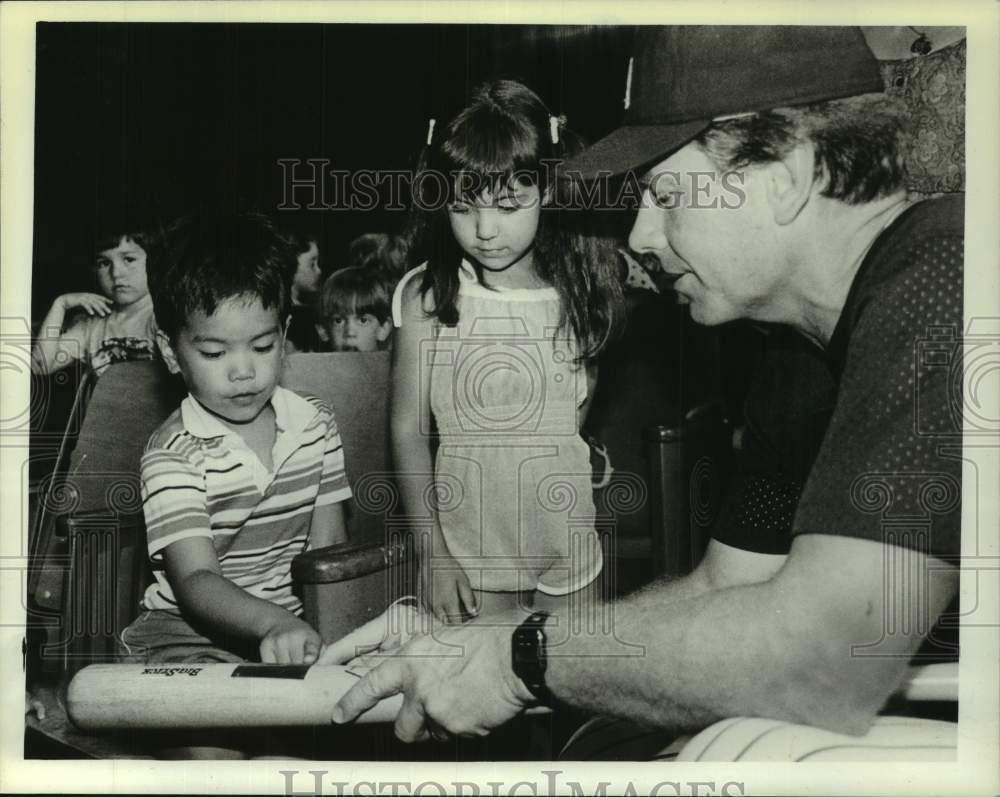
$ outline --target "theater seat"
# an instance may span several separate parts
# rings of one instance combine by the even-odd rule
[[[36,565],[40,572],[34,588],[45,591],[44,604],[57,608],[59,620],[43,649],[43,661],[68,676],[87,663],[114,659],[118,634],[136,616],[144,588],[151,581],[139,489],[139,463],[147,438],[178,405],[184,394],[183,384],[154,362],[127,362],[110,367],[94,386],[70,463],[62,479],[51,487],[48,508],[54,516],[49,540],[39,542],[39,550],[49,552]],[[299,578],[307,617],[330,638],[360,624],[385,607],[398,587],[386,584],[383,570],[396,580],[403,571],[398,565],[409,560],[405,541],[398,535],[386,539],[383,508],[376,496],[392,485],[388,466],[387,420],[389,353],[298,354],[288,357],[282,383],[291,389],[316,395],[331,402],[343,442],[348,476],[357,496],[348,506],[350,544],[308,552],[292,568]]]

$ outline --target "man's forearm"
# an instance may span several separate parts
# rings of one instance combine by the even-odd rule
[[[798,627],[785,621],[781,599],[769,583],[740,586],[677,599],[688,587],[679,581],[677,589],[650,590],[613,606],[613,635],[573,634],[560,641],[559,631],[545,626],[550,639],[547,684],[555,695],[566,702],[598,713],[629,717],[661,727],[680,730],[701,727],[730,715],[766,716],[824,726],[848,732],[861,732],[867,720],[848,697],[838,701],[822,673],[832,671],[847,674],[857,665],[847,648],[833,654],[843,658],[831,663],[829,647],[813,655],[797,636]]]

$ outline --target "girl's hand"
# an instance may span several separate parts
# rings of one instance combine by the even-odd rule
[[[86,292],[78,292],[61,295],[59,299],[65,311],[79,307],[86,311],[89,315],[106,316],[112,312],[112,301],[103,295]]]
[[[307,623],[290,614],[287,619],[275,624],[261,640],[259,648],[262,663],[301,664],[313,664],[319,655],[322,641],[318,633]]]
[[[468,578],[460,565],[450,557],[436,557],[432,564],[431,577],[430,602],[429,608],[440,621],[446,623],[462,623],[469,617],[478,615],[478,606]],[[425,603],[427,597],[425,589]]]

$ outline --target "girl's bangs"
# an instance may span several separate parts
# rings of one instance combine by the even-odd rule
[[[447,177],[452,200],[473,201],[486,190],[494,193],[505,188],[515,179],[522,184],[537,185],[539,168],[536,137],[531,129],[493,118],[494,126],[485,134],[480,134],[471,123],[460,128],[442,147],[443,161],[442,167]]]

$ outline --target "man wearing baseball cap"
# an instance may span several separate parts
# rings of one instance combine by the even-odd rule
[[[910,662],[957,590],[961,491],[961,371],[963,210],[961,197],[911,202],[903,186],[900,112],[885,95],[878,67],[858,29],[811,27],[641,27],[629,71],[624,124],[564,168],[584,179],[633,173],[644,193],[628,242],[633,251],[655,255],[697,322],[714,325],[742,318],[788,325],[821,349],[837,387],[834,412],[783,539],[719,528],[694,574],[652,586],[611,605],[613,634],[579,631],[562,610],[473,623],[415,637],[366,676],[339,704],[338,720],[348,721],[383,696],[405,693],[395,732],[406,741],[432,732],[484,734],[533,703],[555,700],[610,717],[623,717],[674,731],[695,731],[728,717],[753,717],[786,754],[801,725],[821,729],[834,741],[879,731],[878,713],[906,679]],[[920,756],[953,755],[954,734],[948,723],[927,722],[908,743],[921,746]],[[792,724],[792,736],[775,735],[775,720]],[[912,759],[912,748],[894,754]]]

